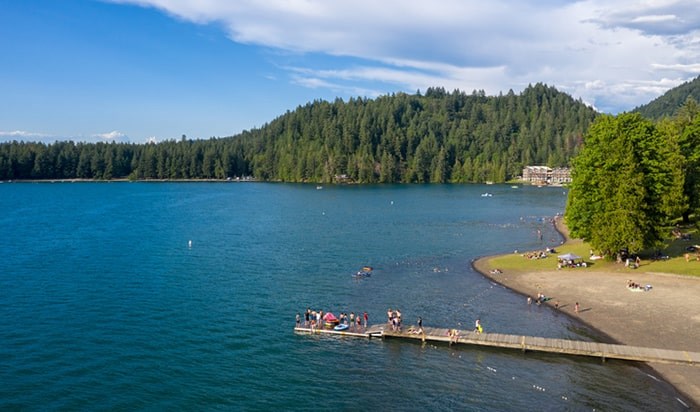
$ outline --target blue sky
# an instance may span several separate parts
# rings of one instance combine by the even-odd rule
[[[262,125],[289,110],[316,99],[371,97],[394,92],[413,92],[435,86],[468,91],[481,88],[491,95],[521,90],[539,81],[553,86],[609,114],[629,110],[700,74],[700,9],[696,1],[566,0],[420,0],[332,0],[113,0],[0,0],[0,141],[15,140],[52,142],[56,140],[144,142],[154,140],[227,136]]]

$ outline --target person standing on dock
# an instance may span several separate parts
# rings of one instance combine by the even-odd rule
[[[368,323],[368,314],[366,311],[363,313],[364,323],[364,327],[366,330]]]
[[[299,312],[297,312],[296,315],[296,327],[300,327],[301,325],[301,317]]]

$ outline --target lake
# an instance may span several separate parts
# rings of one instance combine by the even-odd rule
[[[565,208],[566,189],[488,185],[406,185],[326,186],[261,183],[0,183],[0,383],[0,410],[368,410],[460,410],[473,411],[570,410],[683,410],[672,390],[633,363],[455,346],[293,334],[295,314],[309,308],[335,312],[368,312],[370,324],[384,321],[387,308],[401,309],[406,325],[422,317],[425,326],[471,328],[479,317],[486,331],[560,338],[591,340],[591,331],[547,307],[528,306],[524,298],[480,276],[469,265],[473,259],[486,255],[556,247],[561,241],[550,220]],[[366,264],[375,267],[372,277],[358,280],[350,275]]]

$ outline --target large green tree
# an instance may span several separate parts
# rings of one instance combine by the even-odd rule
[[[607,115],[599,117],[592,125],[584,141],[583,149],[573,162],[572,180],[565,217],[572,236],[589,241],[594,248],[609,256],[626,247],[632,253],[658,245],[664,237],[664,230],[670,219],[678,217],[685,202],[683,194],[682,158],[675,142],[659,131],[653,123],[637,114],[623,114],[616,117]]]

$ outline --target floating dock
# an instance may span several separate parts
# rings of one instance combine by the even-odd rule
[[[478,333],[471,331],[458,330],[455,338],[450,336],[450,329],[425,327],[420,334],[412,328],[401,331],[394,331],[386,324],[370,325],[367,329],[360,326],[343,331],[336,331],[332,329],[300,327],[294,329],[295,333],[318,334],[326,334],[355,337],[370,338],[383,338],[416,340],[424,342],[443,342],[452,345],[468,345],[486,347],[514,349],[524,351],[552,353],[600,358],[604,360],[609,359],[689,365],[700,365],[700,353],[696,352],[638,347],[633,346],[582,341],[495,333]]]

